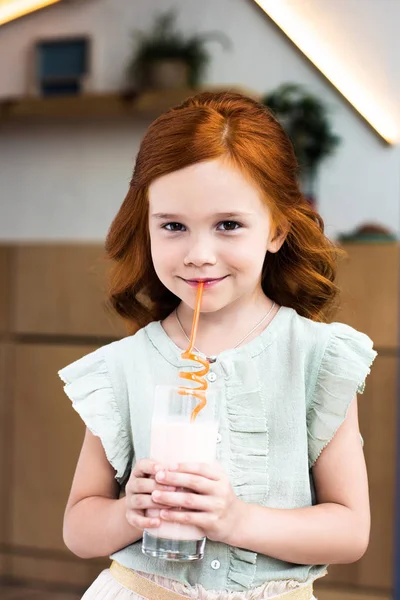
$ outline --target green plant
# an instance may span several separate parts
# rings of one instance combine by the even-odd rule
[[[315,193],[315,184],[318,167],[323,160],[334,152],[341,139],[333,133],[326,106],[320,99],[309,93],[300,85],[289,83],[282,85],[264,97],[261,101],[274,112],[291,140],[299,163],[300,174],[306,194],[313,197]]]
[[[128,73],[129,77],[140,84],[146,79],[146,74],[149,64],[162,60],[171,59],[178,59],[183,61],[189,66],[188,83],[192,88],[199,84],[205,68],[211,57],[205,46],[205,41],[219,41],[224,49],[229,48],[230,42],[228,38],[220,32],[210,32],[186,37],[176,29],[176,19],[177,15],[174,9],[157,16],[152,29],[147,35],[142,32],[134,32],[139,41],[134,56],[128,67]]]

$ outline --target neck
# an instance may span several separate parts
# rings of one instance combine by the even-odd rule
[[[273,302],[263,294],[248,299],[234,302],[220,310],[211,312],[203,312],[200,316],[197,337],[195,344],[196,348],[208,356],[216,355],[223,351],[234,347],[263,319],[273,306]],[[177,309],[178,316],[186,335],[190,337],[193,315],[193,310],[182,302]],[[246,343],[261,333],[275,315],[275,306],[267,319],[262,323],[242,343]]]

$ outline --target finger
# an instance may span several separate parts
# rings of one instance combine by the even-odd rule
[[[150,494],[133,494],[128,500],[128,505],[130,509],[137,510],[156,509],[160,509],[160,503],[155,503]]]
[[[176,486],[169,486],[161,484],[157,482],[152,478],[133,478],[130,485],[129,490],[131,493],[138,494],[136,493],[151,494],[155,490],[174,491]]]
[[[220,509],[220,501],[212,496],[206,496],[183,492],[167,492],[153,491],[152,496],[153,500],[159,505],[174,507],[180,507],[192,510],[207,512],[213,512]]]
[[[141,530],[146,529],[155,528],[159,527],[161,523],[161,519],[156,517],[150,517],[144,516],[134,511],[128,511],[126,517],[129,524],[134,527]]]
[[[204,476],[173,471],[157,471],[155,478],[156,482],[171,486],[189,489],[201,494],[213,495],[213,491],[215,487],[216,480],[205,477]]]
[[[205,529],[209,528],[214,520],[210,513],[202,512],[181,511],[171,510],[167,510],[164,509],[160,511],[161,521],[177,522],[178,523],[195,525],[200,528]]]
[[[131,473],[136,477],[142,477],[146,475],[154,475],[156,471],[155,470],[156,463],[149,459],[142,459],[137,461]]]
[[[216,463],[179,463],[178,468],[174,469],[169,468],[168,471],[171,472],[176,472],[185,473],[202,476],[208,479],[217,481],[223,477],[224,473],[220,466]],[[161,465],[156,464],[155,469],[157,474],[160,471],[165,471]]]

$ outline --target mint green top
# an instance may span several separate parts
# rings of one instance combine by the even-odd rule
[[[344,419],[354,394],[363,392],[365,379],[376,354],[368,337],[341,323],[323,324],[301,317],[292,309],[282,306],[273,320],[261,334],[246,345],[222,352],[210,369],[217,376],[209,387],[218,389],[220,432],[217,458],[229,476],[235,492],[244,501],[274,508],[295,508],[309,506],[315,503],[311,468]],[[105,346],[59,371],[67,394],[89,429],[101,439],[107,458],[116,471],[116,478],[121,484],[126,480],[135,461],[148,456],[154,391],[156,384],[177,384],[179,370],[190,363],[181,359],[181,351],[167,335],[159,322],[153,322],[136,334]],[[165,576],[189,585],[201,584],[204,588],[242,591],[260,586],[263,582],[291,579],[303,582],[316,578],[325,571],[326,565],[302,565],[287,563],[258,553],[207,540],[205,557],[201,561],[176,563],[150,558],[142,554],[139,541],[113,554],[112,558],[131,569]]]

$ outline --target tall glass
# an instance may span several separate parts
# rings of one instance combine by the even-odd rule
[[[200,412],[193,423],[190,419],[193,410],[200,400],[192,395],[188,396],[179,394],[177,386],[158,385],[156,389],[152,423],[150,451],[150,458],[166,467],[171,466],[184,462],[195,462],[210,463],[215,462],[218,425],[215,415],[215,393],[207,391],[207,405]],[[144,531],[142,543],[142,552],[149,556],[169,560],[189,561],[203,558],[206,538],[203,531],[197,527],[192,525],[163,521],[159,527],[150,529]],[[159,509],[149,509],[146,516],[159,517]]]

